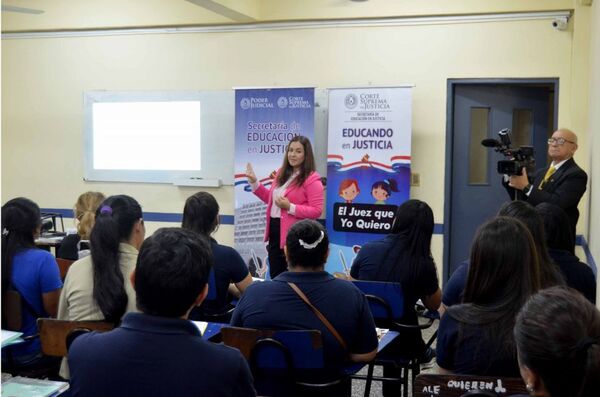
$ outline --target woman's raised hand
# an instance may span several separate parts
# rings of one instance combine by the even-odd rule
[[[255,174],[252,166],[251,163],[247,163],[246,170],[246,176],[251,184],[254,184],[257,180],[257,178]]]

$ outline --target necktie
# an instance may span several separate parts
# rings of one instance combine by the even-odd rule
[[[542,190],[544,186],[557,169],[553,166],[552,166],[550,167],[549,167],[542,181],[539,186],[539,190]]]

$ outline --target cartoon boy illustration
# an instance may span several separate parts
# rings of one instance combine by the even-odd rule
[[[391,194],[391,192],[399,192],[398,188],[397,183],[393,178],[389,178],[382,181],[376,181],[372,186],[371,195],[376,199],[375,204],[384,204]]]
[[[346,203],[352,203],[355,198],[357,197],[360,192],[360,189],[358,185],[358,181],[355,179],[345,179],[340,182],[339,188],[339,195],[344,199]]]

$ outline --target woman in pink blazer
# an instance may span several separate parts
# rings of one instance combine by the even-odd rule
[[[303,219],[317,219],[322,213],[324,200],[323,187],[320,176],[315,170],[315,161],[310,141],[305,136],[295,136],[290,142],[281,168],[277,172],[270,189],[268,189],[258,182],[251,164],[248,163],[246,173],[248,180],[252,186],[254,194],[267,204],[267,224],[265,232],[265,239],[268,243],[267,248],[269,260],[271,279],[288,269],[283,249],[288,230],[296,222]]]

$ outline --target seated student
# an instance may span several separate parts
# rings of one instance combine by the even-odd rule
[[[91,230],[94,224],[96,211],[100,204],[106,199],[102,193],[89,191],[81,194],[78,198],[74,208],[74,216],[77,227],[77,233],[65,236],[61,243],[56,256],[63,259],[76,260],[80,258],[80,252],[82,257],[89,254],[89,248],[81,247],[80,242],[83,240],[89,240]]]
[[[35,247],[34,238],[40,235],[41,223],[40,209],[37,204],[27,198],[15,198],[7,202],[2,208],[2,241],[1,245],[2,259],[2,292],[3,300],[7,290],[15,290],[20,294],[22,302],[21,309],[21,331],[26,337],[37,333],[36,319],[40,317],[55,317],[62,284],[58,267],[54,258],[49,252]],[[11,353],[16,364],[20,366],[30,366],[39,364],[44,360],[41,355],[39,339],[36,339],[11,347]],[[4,326],[6,313],[3,312],[2,321]]]
[[[600,395],[600,311],[574,289],[562,287],[555,287],[541,291],[529,299],[517,317],[514,333],[518,351],[521,374],[530,395],[554,397],[572,396],[581,397],[594,397]]]
[[[205,301],[201,307],[194,309],[190,315],[190,319],[202,319],[204,314],[213,315],[225,312],[227,308],[227,296],[230,283],[234,283],[233,292],[238,297],[252,282],[252,278],[246,265],[237,251],[230,247],[218,244],[210,235],[216,231],[219,224],[219,205],[211,194],[204,192],[199,192],[189,197],[186,201],[183,214],[182,227],[193,231],[209,239],[214,261],[213,267],[216,291],[216,299],[209,301]],[[226,323],[231,319],[227,318]]]
[[[434,225],[433,212],[427,204],[419,200],[408,200],[398,207],[390,234],[383,239],[370,242],[362,246],[352,265],[351,276],[355,279],[377,281],[396,282],[401,285],[404,296],[404,315],[400,322],[414,325],[418,323],[415,307],[416,301],[420,298],[426,307],[431,310],[437,310],[440,305],[441,297],[436,268],[431,252],[431,241]],[[436,355],[433,349],[426,350],[420,330],[407,330],[402,332],[396,343],[390,347],[394,352],[421,356],[421,362],[429,362]],[[384,377],[400,376],[400,369],[385,365]],[[393,394],[391,385],[384,384],[384,395]]]
[[[548,250],[546,243],[543,219],[530,204],[524,201],[514,201],[503,204],[498,213],[498,216],[505,216],[515,218],[519,220],[525,224],[533,237],[539,262],[541,288],[545,288],[557,285],[564,285],[565,281],[562,276],[559,269],[550,256]],[[443,306],[447,307],[461,302],[461,298],[464,291],[469,267],[468,261],[457,268],[445,285],[442,300]]]
[[[197,327],[186,319],[192,308],[201,304],[208,292],[207,281],[212,262],[208,242],[191,231],[177,228],[164,228],[157,231],[143,243],[135,271],[130,278],[137,294],[137,306],[141,313],[127,313],[120,327],[110,332],[84,334],[77,338],[70,347],[68,358],[71,371],[71,391],[73,396],[248,396],[254,396],[253,381],[247,362],[238,350],[203,340]]]
[[[568,286],[579,291],[592,303],[596,303],[596,279],[590,267],[584,263],[579,261],[579,258],[571,251],[574,244],[574,236],[572,235],[569,217],[563,209],[555,205],[547,203],[541,203],[536,206],[535,209],[543,220],[545,229],[545,234],[550,256],[559,267],[565,279]]]
[[[242,296],[234,312],[231,322],[232,326],[262,329],[279,329],[284,330],[313,329],[320,330],[322,334],[326,366],[329,372],[338,373],[348,361],[365,362],[372,360],[376,355],[378,344],[374,323],[367,300],[361,292],[352,284],[335,278],[324,270],[329,248],[329,242],[326,232],[320,224],[313,220],[303,220],[294,224],[288,232],[284,249],[288,264],[289,271],[282,273],[269,282],[253,283]],[[289,283],[294,283],[333,326],[341,336],[347,347],[347,351],[311,309],[294,290]]]
[[[107,198],[96,211],[96,220],[90,236],[91,255],[74,262],[68,271],[60,298],[58,318],[62,320],[78,321],[89,320],[100,320],[118,323],[126,312],[136,311],[135,292],[128,280],[135,267],[139,249],[144,239],[145,233],[141,207],[134,198],[124,195],[118,195]],[[64,378],[68,378],[68,370],[64,364],[59,374]]]
[[[437,362],[442,372],[453,372],[461,374],[500,376],[515,377],[519,376],[514,338],[512,332],[516,315],[526,299],[537,291],[540,285],[538,260],[532,236],[525,225],[514,218],[498,217],[481,226],[476,233],[471,251],[469,271],[462,304],[449,306],[439,324],[437,344]]]

